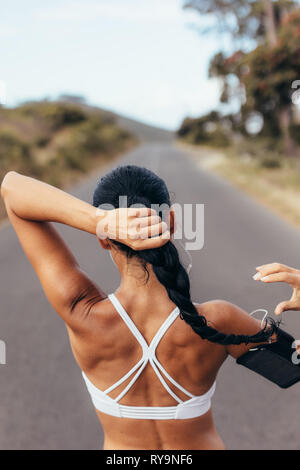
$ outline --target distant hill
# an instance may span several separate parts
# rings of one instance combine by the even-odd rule
[[[63,97],[55,101],[45,100],[25,103],[15,108],[6,108],[0,107],[0,183],[7,171],[14,170],[37,178],[59,187],[63,187],[75,181],[81,175],[102,164],[141,141],[157,140],[159,141],[173,139],[173,133],[151,126],[100,108],[88,105],[82,100],[76,97]],[[2,202],[0,208],[0,218],[5,214]]]
[[[171,141],[176,137],[174,132],[163,129],[140,122],[121,115],[114,114],[117,124],[122,128],[126,129],[131,133],[136,136],[141,140],[148,141]]]
[[[114,119],[117,125],[122,128],[129,132],[137,138],[142,141],[169,141],[175,139],[175,133],[171,131],[160,128],[156,126],[150,125],[126,116],[101,108],[92,106],[87,104],[82,97],[66,95],[61,96],[62,101],[76,104],[82,107],[83,109],[101,111],[105,117]]]

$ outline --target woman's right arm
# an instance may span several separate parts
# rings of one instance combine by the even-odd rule
[[[105,222],[103,229],[108,225],[116,235],[103,231],[101,235],[121,241],[135,249],[142,247],[160,246],[168,240],[162,240],[160,236],[144,239],[132,239],[128,233],[128,228],[133,228],[136,217],[132,211],[138,211],[134,209],[119,209],[115,211],[103,211],[99,214],[96,208],[85,202],[61,190],[32,178],[27,177],[14,172],[9,172],[5,177],[1,186],[1,195],[4,201],[9,219],[19,239],[25,253],[32,265],[39,279],[49,301],[57,312],[70,326],[81,327],[83,319],[88,316],[94,304],[104,297],[102,290],[91,281],[78,265],[73,255],[51,222],[58,222],[99,236],[97,228]],[[152,227],[153,219],[149,213],[149,209],[140,209],[145,217],[139,217],[147,224],[142,230],[147,230]],[[157,233],[164,231],[156,216],[154,225]],[[113,217],[117,211],[119,215],[125,210],[125,217]],[[122,238],[118,236],[120,231]]]
[[[162,245],[168,241],[166,224],[160,220],[155,211],[147,208],[131,209],[101,210],[55,187],[38,180],[11,171],[6,174],[1,185],[1,194],[7,209],[23,220],[27,220],[39,222],[58,222],[89,233],[95,235],[99,235],[120,241],[135,250],[154,248]],[[135,228],[136,230],[138,236],[134,236]]]

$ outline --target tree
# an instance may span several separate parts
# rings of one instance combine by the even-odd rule
[[[276,121],[283,137],[285,151],[289,154],[293,152],[293,143],[289,131],[293,105],[290,96],[292,81],[298,78],[300,71],[298,58],[300,53],[299,35],[300,27],[299,4],[293,0],[192,0],[185,2],[185,8],[193,8],[203,15],[214,15],[217,20],[215,27],[235,38],[248,39],[254,40],[253,50],[249,52],[247,49],[241,47],[228,57],[221,51],[210,61],[209,76],[222,78],[223,90],[221,97],[221,102],[230,102],[233,96],[239,96],[242,110],[244,114],[250,110],[260,111],[266,120]],[[238,78],[240,86],[232,88],[231,83],[232,74]],[[247,102],[243,103],[246,95]]]
[[[196,0],[186,0],[183,8],[196,10],[200,15],[210,15],[216,19],[214,26],[217,31],[228,33],[235,38],[250,38],[256,41],[263,39],[267,36],[271,37],[274,32],[279,25],[283,14],[291,10],[298,3],[294,0]]]
[[[290,132],[290,126],[292,119],[292,83],[299,78],[300,70],[300,8],[291,13],[286,15],[276,35],[276,43],[272,48],[267,44],[260,45],[253,51],[249,54],[245,55],[242,60],[242,70],[247,71],[239,77],[244,86],[252,108],[258,110],[264,115],[278,112],[278,122],[284,141],[285,151],[289,154],[294,154],[294,144]]]

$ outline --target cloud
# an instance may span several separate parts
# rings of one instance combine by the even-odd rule
[[[12,26],[5,25],[1,25],[0,28],[0,37],[3,38],[9,38],[13,37],[17,35],[19,31],[16,27]]]
[[[99,20],[119,20],[128,22],[159,23],[173,24],[184,22],[187,15],[182,11],[182,0],[127,0],[125,3],[124,0],[88,0],[84,1],[74,0],[66,0],[56,5],[38,7],[35,13],[36,18],[42,20],[72,22],[77,22]]]

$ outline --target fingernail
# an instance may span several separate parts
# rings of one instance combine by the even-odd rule
[[[263,281],[267,280],[267,276],[265,276],[260,279],[262,281]]]
[[[259,273],[257,273],[251,277],[255,280],[261,279],[260,278],[261,274]]]

